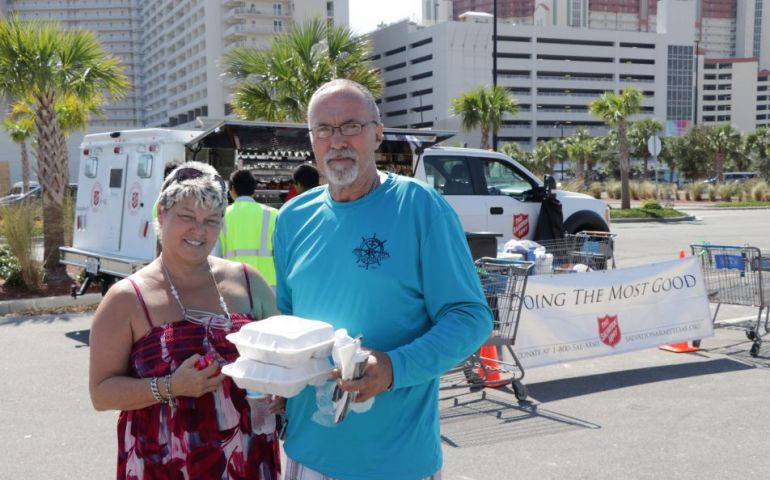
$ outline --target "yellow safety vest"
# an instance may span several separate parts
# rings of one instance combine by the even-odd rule
[[[256,268],[270,286],[275,286],[276,276],[273,258],[273,248],[272,239],[278,210],[255,202],[241,201],[232,204],[226,210],[222,229],[219,238],[223,258],[233,261],[246,263]]]

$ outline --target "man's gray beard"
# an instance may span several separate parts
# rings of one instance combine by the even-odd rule
[[[351,185],[357,179],[359,172],[358,154],[352,150],[336,150],[338,151],[328,152],[324,159],[326,178],[329,184],[336,187],[345,187]],[[338,157],[348,157],[352,159],[354,163],[349,167],[344,167],[341,169],[335,169],[328,164],[329,160]]]

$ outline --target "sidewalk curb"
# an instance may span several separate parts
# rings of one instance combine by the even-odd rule
[[[25,310],[55,308],[79,305],[83,306],[96,305],[101,301],[102,295],[98,293],[91,293],[75,298],[68,296],[58,296],[24,299],[0,301],[0,316],[6,315]]]
[[[629,218],[611,219],[611,224],[622,223],[673,223],[696,220],[696,217],[691,215],[686,216],[669,218]]]

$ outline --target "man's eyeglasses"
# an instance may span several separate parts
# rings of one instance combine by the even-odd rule
[[[338,130],[342,136],[355,136],[360,134],[365,126],[379,123],[376,121],[369,121],[371,122],[359,123],[352,122],[343,124],[339,126],[321,125],[311,128],[310,130],[314,136],[319,139],[325,139],[330,137],[334,134],[335,130]]]
[[[173,181],[179,182],[199,178],[205,175],[205,173],[193,167],[184,167],[176,170],[173,177],[166,182],[161,191],[163,191],[169,187]],[[226,199],[227,191],[225,181],[220,175],[214,175],[214,179],[219,183],[223,195]]]

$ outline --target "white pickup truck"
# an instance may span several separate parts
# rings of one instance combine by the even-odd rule
[[[235,168],[250,168],[262,187],[256,194],[257,200],[276,205],[294,167],[313,158],[305,125],[228,121],[220,121],[207,130],[144,129],[86,135],[81,146],[73,242],[73,247],[61,247],[61,262],[85,268],[85,281],[77,295],[84,291],[93,278],[101,278],[104,292],[116,278],[128,276],[152,260],[156,254],[156,237],[152,222],[152,208],[159,193],[167,163],[195,160],[209,162],[226,178]],[[452,136],[451,132],[386,129],[378,160],[380,167],[414,175],[442,193],[458,214],[466,232],[491,232],[499,234],[499,243],[512,239],[532,239],[543,199],[547,193],[544,183],[516,161],[499,153],[474,149],[438,147],[433,145]],[[573,233],[583,230],[609,231],[609,215],[606,203],[583,194],[554,191],[562,205],[565,231]]]

